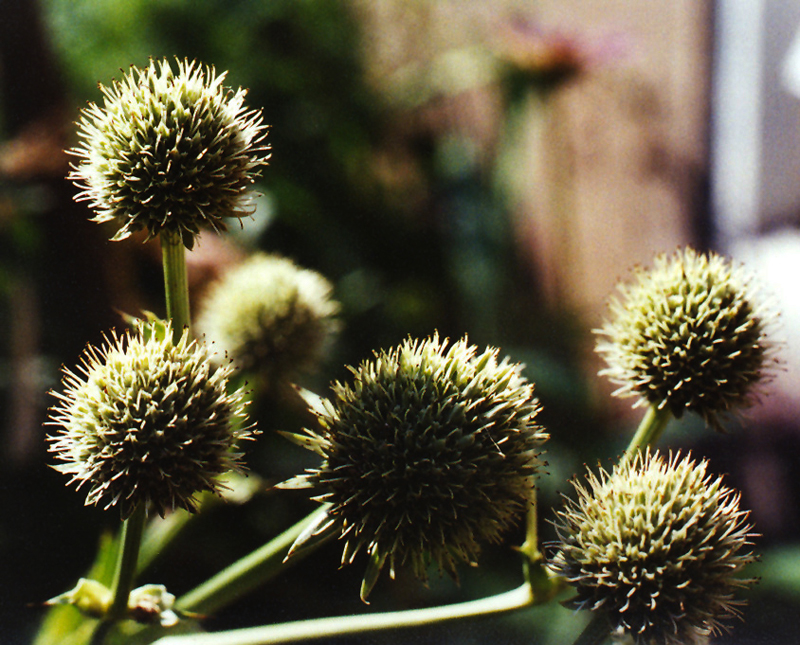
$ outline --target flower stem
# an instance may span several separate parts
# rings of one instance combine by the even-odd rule
[[[180,235],[163,233],[160,236],[161,240],[166,303],[167,318],[172,320],[173,337],[176,341],[180,338],[185,328],[190,327],[191,322],[190,315],[187,271],[185,257],[185,248]]]
[[[545,602],[556,595],[563,587],[563,579],[552,575],[544,565],[544,558],[539,548],[538,531],[538,508],[536,491],[534,487],[531,496],[531,500],[526,519],[526,537],[524,542],[519,548],[520,553],[524,556],[523,567],[525,578],[531,586],[538,603]]]
[[[97,625],[90,640],[90,645],[102,645],[114,624],[126,617],[129,597],[136,576],[139,552],[146,516],[146,508],[143,504],[139,504],[128,519],[124,521],[120,541],[120,549],[112,586],[112,602],[107,613]]]
[[[118,559],[112,587],[112,594],[113,600],[106,619],[113,622],[123,619],[127,613],[128,599],[136,575],[140,545],[146,516],[146,508],[144,504],[139,504],[128,519],[123,523],[120,552]]]
[[[329,511],[326,506],[306,517],[260,548],[236,562],[177,600],[176,607],[182,610],[204,614],[213,613],[235,601],[250,591],[279,573],[285,568],[284,559],[295,540],[308,526],[316,522]],[[314,549],[310,549],[292,558],[292,564],[306,553],[310,553]]]
[[[542,556],[539,550],[538,541],[538,520],[537,497],[537,492],[534,487],[531,491],[530,505],[526,517],[526,533],[525,540],[519,550],[527,557],[530,562],[535,562],[540,560]]]
[[[625,459],[634,457],[638,451],[648,446],[653,446],[658,440],[669,422],[672,418],[672,414],[667,406],[660,408],[655,405],[650,405],[627,449],[624,455]]]
[[[436,607],[404,611],[314,619],[267,626],[234,630],[212,634],[196,634],[161,638],[153,645],[273,645],[355,634],[429,625],[470,618],[506,613],[527,607],[534,603],[534,596],[530,586],[526,583],[511,591],[478,600]]]

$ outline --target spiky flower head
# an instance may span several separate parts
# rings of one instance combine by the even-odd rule
[[[754,387],[768,371],[774,358],[767,332],[776,316],[769,308],[756,302],[750,278],[741,267],[714,253],[703,254],[687,248],[671,256],[659,255],[651,271],[636,269],[632,283],[619,285],[623,298],[610,300],[608,320],[598,332],[600,336],[596,347],[609,366],[600,372],[622,387],[614,393],[621,396],[635,396],[660,408],[667,407],[678,418],[686,409],[698,413],[712,428],[721,429],[720,416],[751,403]]]
[[[210,290],[203,301],[197,319],[197,327],[218,348],[225,351],[241,369],[264,376],[268,384],[274,384],[316,367],[324,356],[339,328],[336,316],[340,305],[331,298],[332,284],[319,273],[299,267],[290,260],[279,256],[259,253],[227,272]]]
[[[611,473],[589,474],[587,487],[576,481],[577,501],[568,501],[566,509],[558,513],[559,550],[550,563],[554,572],[565,577],[578,594],[570,603],[575,608],[606,612],[614,628],[630,634],[637,645],[683,645],[705,642],[706,638],[722,629],[726,620],[739,615],[738,607],[742,602],[732,599],[736,590],[752,582],[736,575],[754,558],[749,550],[752,525],[747,524],[748,512],[739,509],[739,494],[723,485],[721,478],[706,473],[707,461],[696,462],[677,453],[666,458],[648,451],[622,461]]]
[[[71,476],[71,482],[87,489],[86,505],[118,506],[124,519],[140,504],[161,515],[174,508],[195,509],[195,494],[204,491],[219,492],[218,476],[241,467],[237,443],[254,435],[252,427],[246,424],[244,391],[227,392],[232,366],[213,366],[206,346],[190,339],[187,329],[176,343],[169,324],[139,323],[120,337],[113,333],[104,348],[88,347],[77,373],[64,368],[64,392],[54,393],[59,403],[52,409],[49,424],[61,428],[50,440],[50,450],[60,462],[54,469]]]
[[[222,85],[226,74],[216,75],[215,68],[177,59],[177,73],[165,58],[158,62],[152,60],[147,68],[132,68],[121,80],[100,88],[104,97],[103,108],[91,102],[84,110],[78,126],[83,145],[70,151],[81,160],[69,175],[83,190],[76,198],[89,201],[96,222],[118,221],[121,227],[112,240],[122,240],[135,231],[146,230],[148,239],[164,232],[179,236],[190,250],[202,226],[224,231],[226,218],[239,218],[252,212],[243,198],[269,156],[261,112],[249,110],[244,106],[245,90],[234,91]]]
[[[482,543],[498,541],[501,535],[528,506],[536,472],[541,464],[536,450],[548,436],[535,420],[540,407],[518,364],[498,359],[498,350],[490,348],[480,353],[464,339],[449,345],[436,335],[423,341],[409,339],[389,352],[381,351],[353,371],[352,383],[334,383],[330,400],[305,395],[322,429],[292,438],[323,456],[323,464],[282,485],[286,487],[311,487],[318,501],[331,504],[327,516],[298,539],[294,549],[302,548],[304,542],[333,530],[344,542],[342,564],[351,563],[359,551],[366,550],[370,560],[360,594],[365,599],[387,559],[393,577],[396,565],[408,562],[417,576],[425,581],[430,563],[455,577],[457,561],[475,563]]]

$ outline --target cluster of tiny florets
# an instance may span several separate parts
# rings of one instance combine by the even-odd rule
[[[422,342],[409,339],[391,351],[379,353],[353,370],[353,383],[335,383],[331,400],[309,398],[321,429],[295,439],[325,457],[322,465],[287,483],[285,487],[311,487],[318,500],[332,505],[323,526],[336,528],[345,544],[342,560],[346,565],[363,549],[371,557],[361,596],[366,595],[386,560],[393,576],[395,565],[408,562],[423,581],[431,564],[455,577],[457,561],[474,563],[484,542],[496,542],[528,506],[536,472],[541,465],[536,449],[548,436],[535,420],[540,407],[518,364],[498,360],[495,348],[479,353],[463,339],[451,345],[435,336]]]
[[[228,272],[212,287],[203,301],[197,319],[197,327],[216,348],[223,351],[244,371],[260,374],[271,384],[282,382],[317,366],[330,346],[339,328],[336,316],[340,305],[331,297],[333,285],[319,273],[299,267],[288,259],[274,255],[256,254]]]
[[[733,593],[753,581],[737,577],[743,566],[754,559],[748,549],[751,527],[747,522],[748,512],[739,509],[739,494],[724,486],[720,478],[706,473],[706,461],[697,463],[677,454],[668,458],[649,452],[624,460],[611,473],[589,474],[587,486],[576,483],[577,499],[560,512],[556,526],[560,542],[551,566],[554,572],[565,577],[578,594],[569,604],[576,608],[607,613],[613,627],[631,635],[636,645],[681,645],[705,643],[707,637],[725,627],[725,621],[739,615]]]
[[[241,469],[238,441],[252,437],[253,429],[246,424],[244,391],[227,392],[232,366],[214,366],[205,345],[190,340],[187,329],[177,342],[173,342],[170,328],[140,323],[135,330],[120,337],[113,335],[103,349],[88,346],[78,373],[64,369],[64,391],[55,394],[59,401],[52,411],[50,425],[61,428],[51,439],[50,451],[62,462],[56,469],[72,477],[71,482],[87,490],[86,503],[119,508],[124,519],[140,504],[161,515],[174,508],[195,509],[195,494],[205,491],[219,492],[218,477],[228,471]]]
[[[767,373],[772,357],[767,331],[775,316],[768,308],[755,303],[749,278],[741,268],[713,253],[705,255],[688,248],[671,256],[658,256],[651,271],[637,270],[632,283],[620,285],[622,300],[611,300],[609,319],[599,331],[598,351],[609,365],[601,373],[622,386],[615,394],[637,397],[661,408],[666,407],[678,418],[686,409],[700,414],[708,424],[716,429],[721,427],[720,416],[750,404],[756,383]]]
[[[89,201],[97,222],[116,220],[121,226],[113,239],[123,239],[142,229],[150,238],[162,232],[178,235],[189,249],[202,226],[224,231],[227,218],[239,218],[251,212],[245,200],[246,193],[270,155],[265,141],[266,131],[260,112],[248,110],[244,104],[245,90],[233,91],[223,85],[225,74],[217,76],[213,67],[203,67],[193,62],[178,60],[176,73],[166,59],[143,68],[132,67],[129,73],[109,87],[101,86],[105,105],[88,104],[79,123],[82,146],[70,151],[80,159],[70,176],[84,190],[77,197]]]

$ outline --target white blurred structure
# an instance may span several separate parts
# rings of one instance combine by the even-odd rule
[[[794,418],[800,413],[800,31],[800,4],[794,0],[721,0],[715,4],[715,40],[712,106],[712,208],[717,247],[745,263],[756,272],[781,311],[781,336],[787,342],[781,353],[785,369],[775,381],[775,396],[768,400],[764,412]]]

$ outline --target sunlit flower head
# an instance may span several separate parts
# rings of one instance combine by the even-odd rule
[[[54,394],[59,402],[51,411],[50,425],[60,428],[50,439],[50,450],[61,463],[54,468],[72,477],[70,482],[86,490],[86,503],[119,508],[124,519],[140,504],[161,515],[176,508],[195,510],[195,495],[203,491],[220,492],[219,477],[227,472],[241,469],[238,442],[253,436],[253,428],[246,423],[245,393],[240,390],[228,393],[231,365],[214,366],[204,345],[189,339],[188,329],[175,343],[169,326],[139,323],[134,331],[127,331],[121,338],[113,334],[104,348],[87,347],[79,371],[64,370],[64,390]]]
[[[252,212],[246,198],[247,192],[269,157],[265,128],[260,111],[249,110],[244,104],[245,91],[229,89],[223,85],[225,74],[217,75],[214,68],[183,60],[176,60],[177,71],[165,60],[151,62],[147,68],[133,67],[121,80],[100,88],[104,98],[103,106],[91,103],[84,109],[79,124],[81,145],[70,152],[79,158],[69,177],[84,189],[76,198],[88,201],[97,222],[116,221],[121,227],[112,239],[121,240],[142,229],[150,239],[162,232],[179,236],[188,249],[203,226],[219,231],[226,229],[226,219],[239,218]]]
[[[769,308],[758,303],[750,278],[742,268],[714,253],[706,255],[687,248],[670,256],[658,256],[651,270],[636,269],[631,283],[620,284],[621,299],[611,299],[608,319],[598,333],[597,349],[609,366],[601,372],[622,387],[615,394],[635,397],[661,408],[666,407],[678,418],[687,410],[698,413],[712,427],[720,429],[722,416],[750,404],[757,386],[775,362],[772,342],[767,337],[777,315]]]

